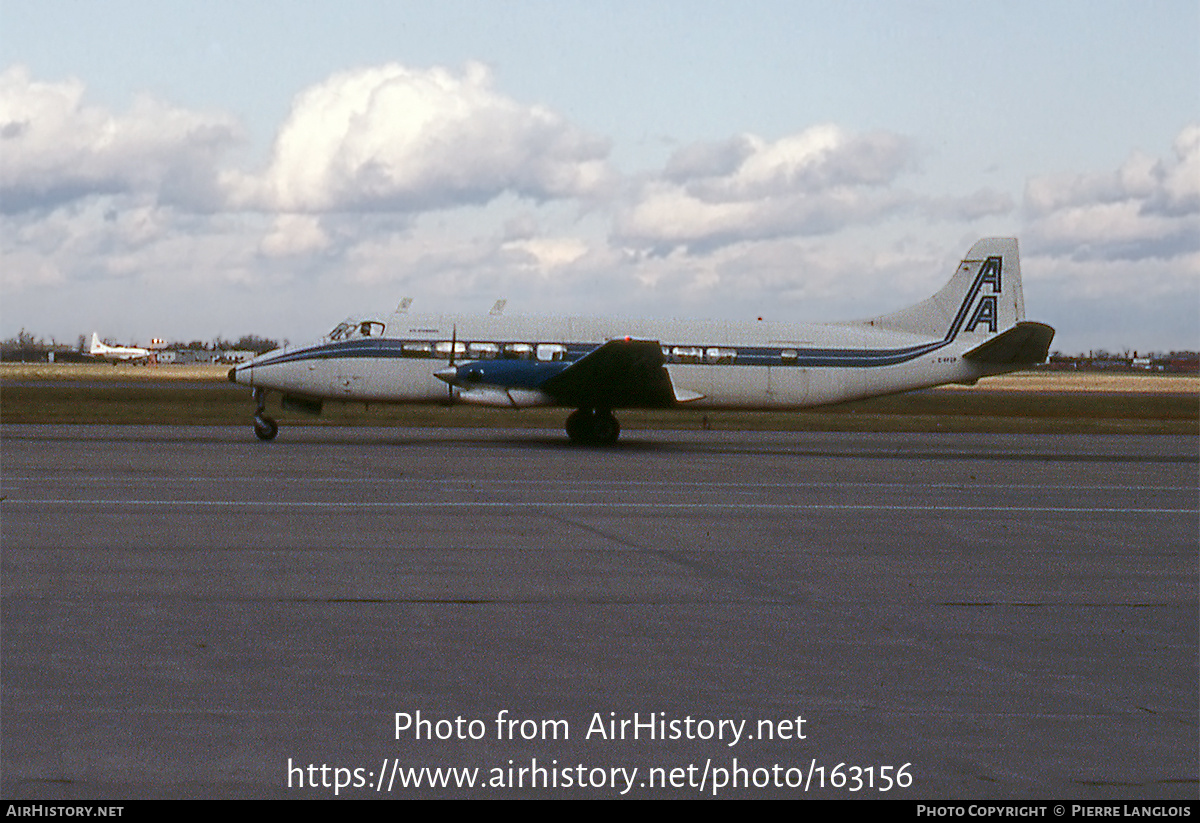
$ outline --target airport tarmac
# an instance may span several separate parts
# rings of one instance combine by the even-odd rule
[[[0,794],[7,798],[82,799],[161,797],[762,797],[1050,799],[1197,798],[1198,782],[1198,463],[1196,437],[628,431],[615,449],[572,448],[560,431],[285,427],[273,444],[256,442],[248,427],[3,426],[0,513],[3,683]]]

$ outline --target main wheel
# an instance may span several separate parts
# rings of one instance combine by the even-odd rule
[[[588,421],[584,409],[573,411],[568,417],[565,424],[566,432],[570,440],[575,443],[583,444],[588,442]]]
[[[576,410],[567,418],[565,429],[572,442],[585,445],[611,445],[617,441],[620,431],[619,423],[610,411],[588,408]]]
[[[620,431],[620,425],[616,418],[607,409],[596,413],[593,423],[593,442],[597,445],[606,446],[615,444],[619,437]]]
[[[278,425],[273,419],[264,415],[259,415],[254,418],[254,432],[259,439],[265,441],[270,441],[274,439],[278,432]]]

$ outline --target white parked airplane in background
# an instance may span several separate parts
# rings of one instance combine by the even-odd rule
[[[93,356],[102,358],[114,362],[125,362],[148,361],[153,355],[152,351],[145,348],[129,346],[109,346],[99,340],[98,333],[94,332],[89,353]]]
[[[613,409],[678,407],[769,409],[802,408],[952,383],[972,384],[981,377],[1022,369],[1045,360],[1055,331],[1047,325],[1025,321],[1017,241],[1007,237],[976,242],[947,284],[931,298],[901,311],[865,320],[828,324],[592,318],[507,318],[497,311],[485,316],[409,316],[406,303],[397,314],[347,319],[316,343],[281,347],[230,369],[229,380],[252,387],[256,399],[255,432],[263,441],[275,438],[278,426],[265,412],[267,390],[282,392],[284,406],[318,414],[325,399],[379,402],[461,402],[500,407],[556,406],[575,409],[565,423],[572,441],[601,445],[615,442],[620,431]]]

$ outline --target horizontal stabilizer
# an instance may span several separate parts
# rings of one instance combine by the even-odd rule
[[[966,353],[964,358],[979,363],[994,365],[1036,364],[1046,360],[1055,330],[1047,325],[1030,321],[1023,321]]]
[[[539,386],[562,405],[584,408],[659,408],[672,406],[676,398],[670,378],[665,368],[661,347],[657,341],[619,339],[610,341],[587,355],[560,373],[551,377]]]

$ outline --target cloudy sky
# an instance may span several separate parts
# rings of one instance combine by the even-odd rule
[[[0,337],[26,330],[69,343],[94,330],[121,343],[256,334],[298,341],[318,336],[351,312],[387,311],[411,295],[414,311],[485,312],[502,296],[510,313],[839,320],[881,314],[936,291],[974,239],[995,234],[1020,238],[1028,315],[1057,327],[1059,351],[1200,349],[1200,3],[1045,0],[774,2],[501,0],[252,2],[0,0]]]

